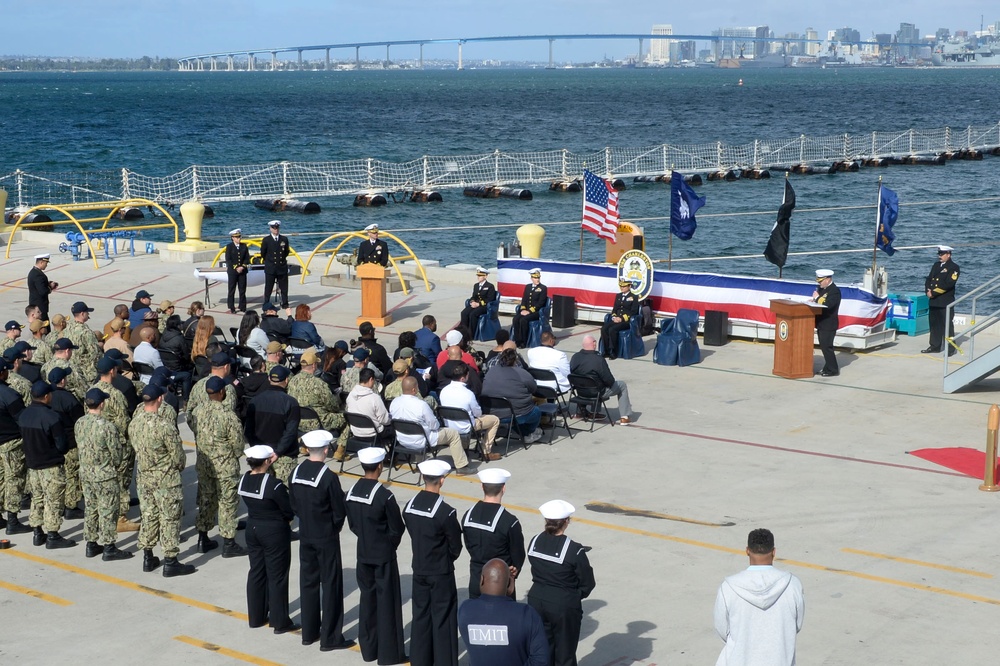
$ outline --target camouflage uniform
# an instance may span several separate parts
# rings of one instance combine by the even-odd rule
[[[31,382],[27,379],[19,374],[11,370],[8,376],[7,384],[20,395],[25,406],[28,406],[31,402]],[[47,381],[47,375],[44,380]]]
[[[42,527],[47,532],[58,532],[62,525],[64,512],[65,472],[63,465],[57,465],[49,468],[29,470],[29,480],[32,496],[29,518],[29,524],[33,527]]]
[[[346,397],[350,392],[359,382],[360,367],[353,366],[346,369],[342,375],[340,384],[341,390],[341,394],[346,401]]]
[[[287,389],[288,395],[296,399],[300,406],[315,410],[319,418],[318,422],[314,419],[301,419],[299,431],[308,432],[314,430],[340,431],[345,427],[346,421],[335,398],[326,382],[314,375],[302,372],[290,378]]]
[[[116,524],[119,516],[120,491],[119,471],[126,446],[116,427],[101,415],[88,413],[77,422],[74,429],[80,461],[80,472],[85,500],[85,515],[83,532],[85,541],[106,545],[114,544],[117,538]]]
[[[198,513],[196,524],[198,532],[207,532],[215,526],[218,513],[219,532],[225,539],[233,539],[236,535],[239,498],[237,488],[240,476],[240,457],[246,444],[242,429],[242,424],[236,414],[222,402],[209,401],[198,406],[196,417],[200,425],[196,441],[197,450],[196,467],[198,479],[197,505]]]
[[[20,509],[20,504],[27,480],[26,464],[22,445],[23,441],[19,436],[0,444],[0,509],[9,512],[17,513]],[[10,414],[15,415],[23,411],[23,405],[9,404]],[[0,382],[0,386],[7,384]]]
[[[51,344],[47,342],[44,338],[40,339],[31,337],[26,340],[33,348],[32,362],[43,365],[48,361],[53,358],[53,350]]]
[[[59,331],[54,328],[44,337],[44,341],[48,343],[51,347],[59,338],[65,337],[65,328],[61,331]]]
[[[93,387],[101,390],[109,396],[104,402],[102,416],[117,428],[119,434],[126,442],[119,469],[119,483],[120,499],[119,506],[120,516],[125,516],[129,510],[130,500],[130,492],[136,456],[134,448],[128,445],[129,418],[126,399],[122,393],[110,383],[102,380],[95,383]]]
[[[44,381],[48,380],[49,371],[57,367],[69,368],[73,371],[66,378],[66,389],[69,391],[82,402],[89,387],[87,380],[77,364],[74,360],[67,360],[63,358],[52,357],[42,365],[41,371],[41,376]]]
[[[210,402],[206,389],[207,379],[213,375],[209,375],[195,383],[188,398],[187,407],[188,419],[187,423],[193,433],[197,434],[197,419],[194,413],[196,408],[200,405]],[[235,413],[236,405],[236,391],[231,385],[227,385],[226,393],[223,403],[226,407]]]
[[[1,354],[8,349],[14,345],[17,341],[10,338],[6,335],[3,335],[0,339],[0,354]]]
[[[82,375],[87,382],[92,382],[97,378],[96,363],[100,356],[100,352],[95,334],[86,324],[73,320],[68,321],[63,335],[80,348],[73,352]]]
[[[134,448],[139,470],[138,483],[142,521],[137,544],[143,550],[153,549],[157,542],[162,543],[164,556],[168,558],[176,557],[179,551],[183,499],[181,475],[185,465],[185,455],[180,436],[175,426],[157,415],[144,410],[134,418],[129,426],[129,440]]]
[[[383,394],[384,399],[387,402],[402,395],[402,379],[396,379],[385,387]],[[437,401],[433,396],[429,395],[421,398],[423,400],[436,412],[438,405]]]
[[[157,412],[157,415],[172,423],[176,426],[177,422],[177,413],[173,406],[163,400]],[[137,406],[132,415],[133,420],[141,411],[144,411],[144,405],[140,402]],[[141,394],[141,389],[136,392]]]

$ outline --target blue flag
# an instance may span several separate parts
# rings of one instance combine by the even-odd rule
[[[683,176],[677,171],[673,171],[671,179],[671,198],[670,231],[681,240],[688,240],[692,238],[697,226],[695,214],[705,203],[705,198],[697,196],[693,189],[683,180]]]
[[[879,205],[879,225],[876,242],[876,247],[891,256],[896,252],[891,243],[896,239],[892,229],[898,217],[899,202],[897,194],[888,188],[880,186]]]

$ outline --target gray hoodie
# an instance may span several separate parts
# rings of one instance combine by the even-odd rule
[[[796,576],[768,565],[752,565],[744,571],[726,578],[718,590],[714,613],[715,630],[726,643],[717,662],[717,666],[794,666],[796,633],[801,630],[804,614],[804,600],[801,582]]]

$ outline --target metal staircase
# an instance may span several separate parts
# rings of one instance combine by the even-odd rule
[[[956,300],[947,307],[946,320],[953,320],[956,306],[964,302],[971,303],[971,315],[968,328],[957,332],[953,339],[947,339],[942,353],[944,360],[943,383],[943,392],[950,394],[984,379],[1000,369],[1000,337],[992,341],[983,340],[982,335],[989,329],[1000,321],[1000,309],[985,315],[979,315],[978,311],[981,300],[1000,291],[1000,275]],[[964,363],[949,362],[948,350],[959,347],[961,341],[960,349],[964,355]],[[981,342],[977,355],[976,343],[978,337]]]

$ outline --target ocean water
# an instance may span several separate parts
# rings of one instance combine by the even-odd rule
[[[0,74],[0,176],[19,169],[34,173],[113,171],[125,167],[149,175],[164,176],[194,164],[244,164],[280,161],[320,161],[370,157],[399,161],[430,155],[559,149],[586,151],[612,146],[645,146],[662,143],[742,142],[810,135],[981,125],[996,123],[1000,70],[830,69],[745,70],[577,69],[436,71]],[[874,237],[875,209],[811,211],[806,209],[875,206],[879,175],[899,195],[902,206],[896,229],[898,246],[950,243],[963,270],[960,291],[996,276],[998,202],[970,202],[966,200],[999,195],[1000,157],[977,162],[952,162],[940,167],[902,166],[820,176],[791,176],[799,204],[792,221],[792,253],[871,248]],[[377,209],[354,209],[348,196],[318,200],[324,211],[318,215],[280,214],[284,227],[299,252],[311,250],[325,234],[364,227],[372,222],[401,235],[421,257],[449,262],[492,263],[499,242],[514,240],[514,228],[488,225],[548,224],[543,258],[578,259],[581,194],[550,193],[535,185],[533,202],[470,199],[457,190],[444,190],[442,204],[393,204]],[[675,262],[675,269],[773,276],[778,271],[761,257],[782,195],[781,177],[769,180],[707,183],[698,189],[707,199],[694,240],[673,242],[673,259],[754,255],[751,259]],[[668,256],[668,220],[646,220],[668,215],[669,187],[661,184],[630,185],[620,198],[621,215],[645,227],[648,253],[657,260]],[[816,267],[834,268],[841,283],[857,282],[872,259],[871,251],[789,258],[784,276],[808,279]],[[890,291],[920,291],[935,251],[921,248],[877,257],[890,273]],[[215,204],[216,218],[206,221],[205,235],[222,237],[232,227],[263,234],[274,215],[245,203]],[[602,259],[603,243],[589,233],[584,240],[584,258]]]

